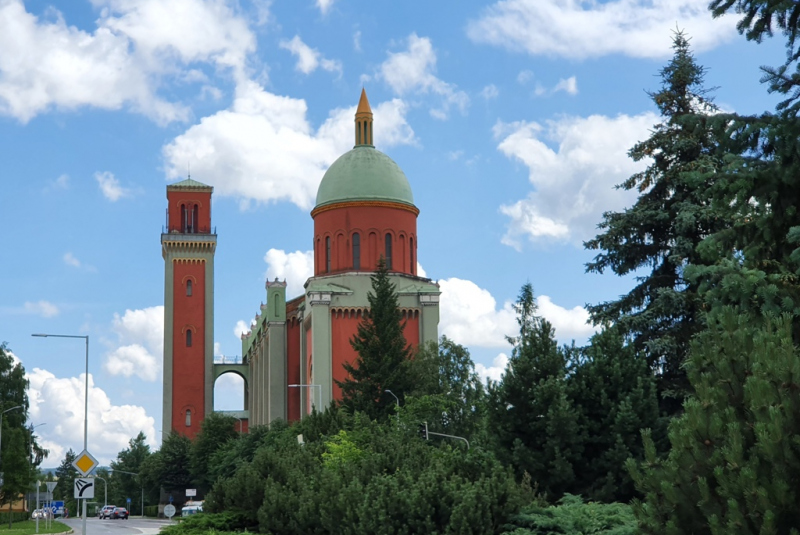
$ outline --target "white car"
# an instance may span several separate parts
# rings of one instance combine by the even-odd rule
[[[104,507],[99,510],[97,516],[102,519],[111,518],[111,516],[113,512],[116,507],[115,505],[105,505]]]

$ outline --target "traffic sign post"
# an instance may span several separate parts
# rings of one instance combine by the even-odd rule
[[[50,505],[53,499],[52,494],[58,483],[54,481],[50,481],[45,483],[49,494],[47,501],[48,504],[47,511],[51,513]],[[49,515],[45,515],[46,525],[49,530],[51,516]]]
[[[98,466],[98,462],[87,450],[83,450],[75,459],[71,465],[78,470],[82,476],[87,476],[94,468]]]
[[[87,499],[94,499],[94,483],[93,478],[76,478],[74,484],[74,498],[86,500]]]
[[[167,518],[171,519],[175,514],[176,510],[175,506],[170,503],[164,507],[164,514]]]

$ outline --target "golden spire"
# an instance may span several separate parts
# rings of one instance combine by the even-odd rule
[[[355,145],[358,146],[364,145],[373,146],[373,136],[372,129],[373,115],[364,87],[362,91],[355,116]]]

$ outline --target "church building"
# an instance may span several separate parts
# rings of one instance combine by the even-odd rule
[[[373,147],[373,114],[363,89],[355,116],[355,147],[331,164],[320,183],[312,216],[314,223],[314,275],[305,282],[303,295],[286,297],[286,281],[266,281],[266,304],[261,305],[249,332],[242,335],[242,363],[213,363],[213,265],[217,234],[211,227],[210,208],[212,188],[189,178],[167,187],[167,226],[162,236],[162,252],[165,262],[164,394],[163,432],[174,431],[194,437],[204,416],[213,411],[213,383],[223,373],[238,373],[245,381],[245,410],[230,414],[240,420],[241,429],[278,420],[296,420],[313,409],[323,410],[342,394],[336,383],[347,377],[343,364],[355,362],[356,354],[349,343],[368,308],[367,294],[371,289],[371,278],[381,257],[385,258],[404,319],[406,340],[414,347],[438,339],[439,287],[434,281],[417,275],[417,208],[406,176],[393,160]]]

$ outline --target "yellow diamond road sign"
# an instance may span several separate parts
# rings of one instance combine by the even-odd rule
[[[72,466],[76,468],[83,476],[87,476],[98,464],[98,461],[87,451],[85,450],[79,454],[73,462]]]

